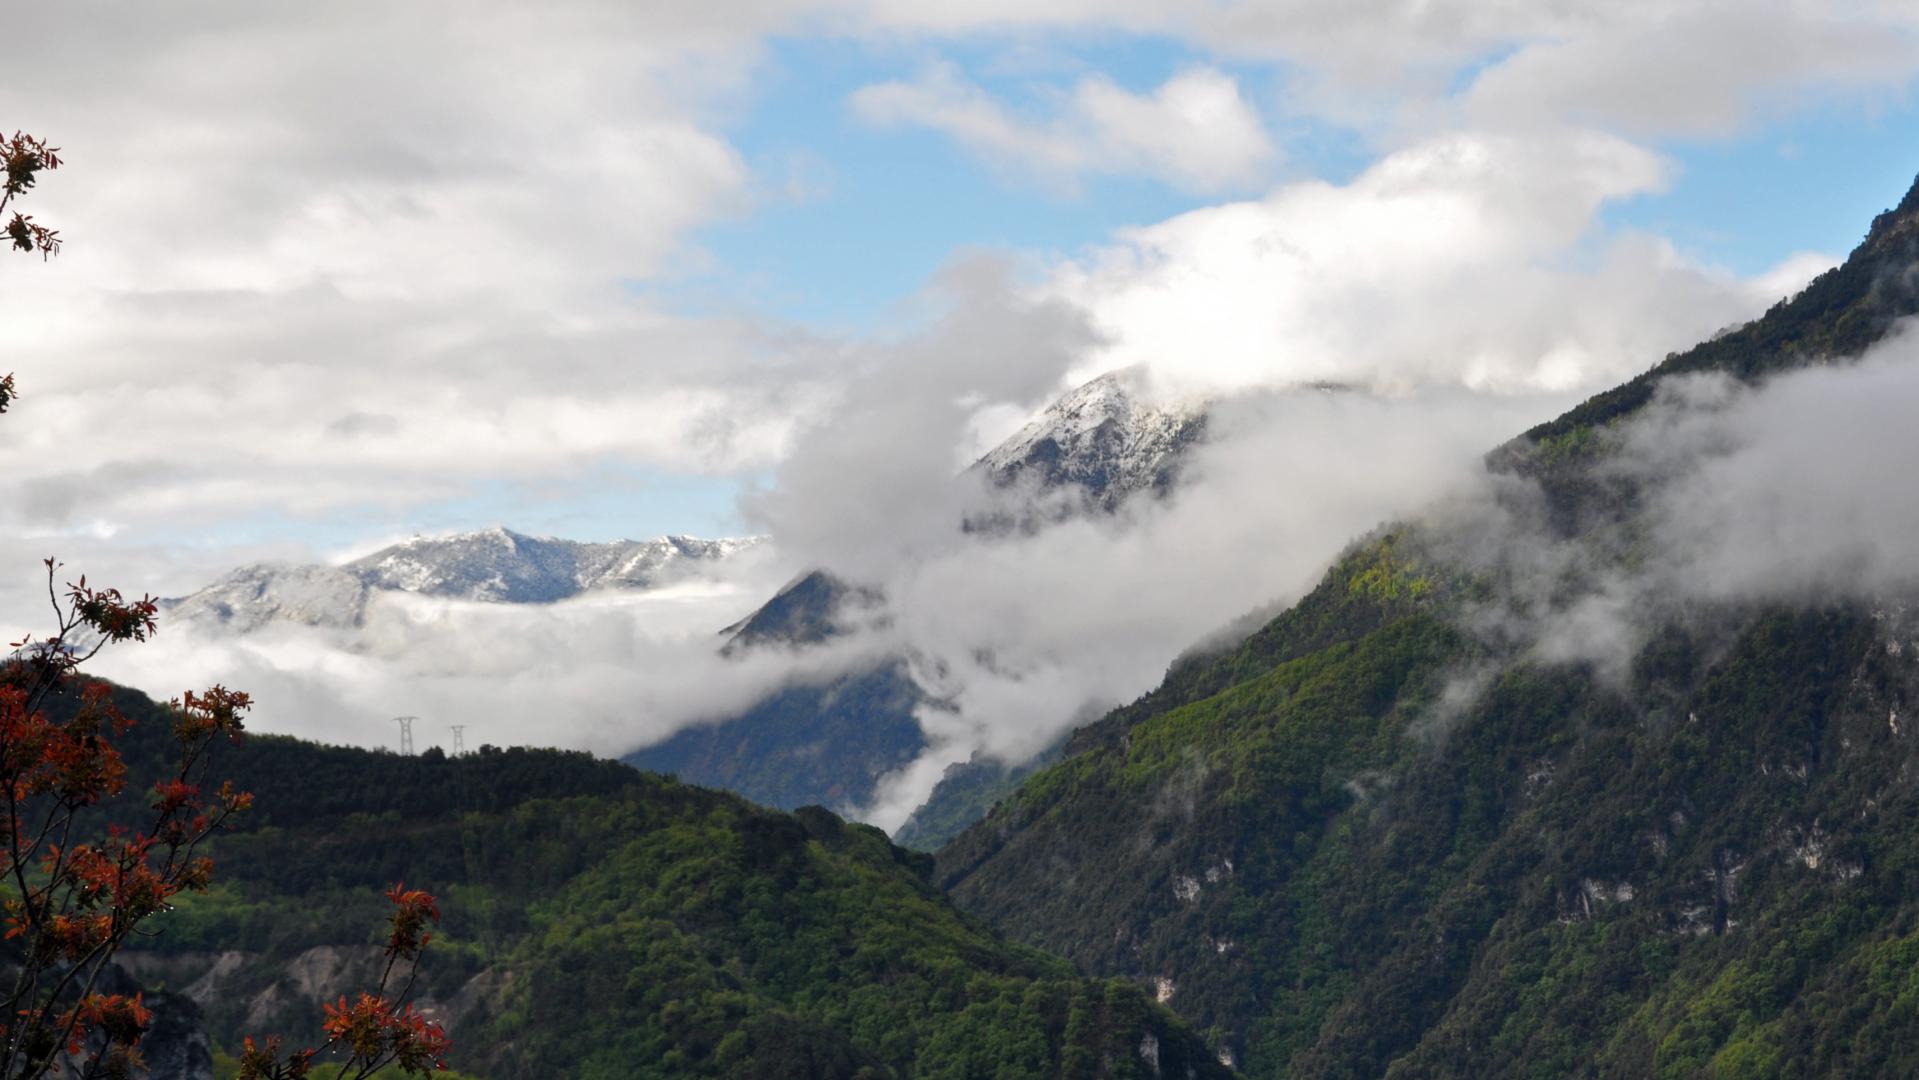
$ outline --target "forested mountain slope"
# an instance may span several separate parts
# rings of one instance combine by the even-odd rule
[[[691,783],[730,790],[762,805],[788,809],[817,804],[844,811],[870,804],[880,778],[911,763],[926,747],[915,711],[929,703],[900,656],[879,656],[815,682],[798,676],[736,716],[684,728],[662,742],[632,752],[621,759],[639,769],[674,774]],[[798,652],[860,631],[873,620],[884,618],[881,594],[814,570],[793,581],[745,619],[723,630],[722,654],[736,657],[753,650]]]
[[[1063,953],[1089,972],[1141,980],[1254,1076],[1699,1076],[1909,1075],[1919,1063],[1919,781],[1910,712],[1919,699],[1914,599],[1899,590],[1762,596],[1661,594],[1656,513],[1672,481],[1634,465],[1635,424],[1658,399],[1658,376],[1712,371],[1749,383],[1814,364],[1847,364],[1919,309],[1919,188],[1847,260],[1756,322],[1694,349],[1490,455],[1486,498],[1441,508],[1355,544],[1309,596],[1234,648],[1179,664],[1159,689],[1076,735],[1066,756],[938,854],[939,879],[960,904],[1020,939]],[[1581,622],[1610,598],[1616,620]]]
[[[461,1073],[505,1080],[517,1077],[1203,1077],[1227,1075],[1200,1041],[1131,983],[1081,978],[1060,960],[1005,942],[953,909],[925,878],[931,861],[815,807],[788,815],[581,754],[484,748],[474,755],[406,757],[265,737],[228,749],[215,768],[259,796],[236,830],[216,842],[216,887],[158,919],[162,935],[126,961],[135,974],[200,1001],[217,1044],[233,1047],[243,1033],[276,1031],[312,1039],[321,1004],[378,976],[382,889],[398,879],[439,894],[446,919],[423,964],[422,996],[451,1032]],[[121,692],[122,707],[141,721],[125,738],[131,776],[154,775],[167,737],[167,720],[140,694]]]

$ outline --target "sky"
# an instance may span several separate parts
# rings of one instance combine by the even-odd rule
[[[1400,0],[1252,2],[777,0],[721,5],[600,2],[260,5],[221,0],[137,7],[79,0],[14,14],[0,121],[59,144],[65,163],[21,204],[67,240],[58,258],[0,261],[0,304],[23,397],[5,419],[0,591],[25,625],[38,559],[48,554],[131,591],[179,596],[252,559],[329,560],[405,536],[498,525],[583,539],[769,533],[788,570],[827,564],[919,597],[917,649],[1012,635],[1052,665],[1014,686],[972,684],[980,703],[941,753],[1030,746],[1096,697],[1143,691],[1179,648],[1262,597],[1297,591],[1345,539],[1427,496],[1480,450],[1772,303],[1839,259],[1919,174],[1919,11],[1904,3]],[[1215,470],[1235,483],[1126,535],[1079,526],[1020,556],[1087,574],[1048,603],[1068,606],[1162,569],[1196,533],[1229,575],[1176,575],[1164,607],[1141,608],[1132,646],[1083,657],[1089,626],[1000,606],[995,627],[948,617],[988,579],[1035,592],[994,554],[951,549],[944,477],[1076,382],[1132,365],[1165,400],[1261,400],[1304,382],[1337,380],[1378,396],[1336,415],[1254,405],[1301,435],[1253,434]],[[608,703],[590,730],[553,729],[552,740],[613,752],[639,736]],[[687,690],[644,725],[647,735],[725,710]],[[370,742],[375,728],[329,725],[314,705],[293,729]],[[734,619],[751,589],[713,600]]]

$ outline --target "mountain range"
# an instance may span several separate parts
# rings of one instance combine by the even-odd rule
[[[361,625],[371,598],[382,593],[401,593],[468,601],[526,604],[552,603],[598,590],[649,590],[687,581],[762,543],[762,538],[708,540],[682,536],[594,543],[530,536],[499,527],[476,532],[409,539],[340,565],[261,563],[242,567],[197,592],[163,603],[171,617],[203,630],[246,634],[278,623],[347,629]]]
[[[409,539],[339,565],[263,563],[241,567],[191,595],[163,602],[170,623],[215,636],[245,635],[287,625],[350,632],[364,625],[369,605],[384,595],[414,595],[484,603],[547,604],[598,591],[642,591],[698,579],[764,544],[764,538],[706,540],[682,536],[594,543],[531,536],[498,527],[477,532]],[[918,713],[944,707],[912,674],[921,658],[899,652],[866,658],[848,669],[793,678],[741,712],[680,731],[625,758],[635,766],[734,791],[762,804],[788,809],[816,803],[849,810],[869,805],[882,778],[912,763],[927,747]],[[957,531],[1034,530],[1078,515],[1112,513],[1131,497],[1156,497],[1172,491],[1190,450],[1203,441],[1208,419],[1204,403],[1154,405],[1139,370],[1103,374],[1065,394],[966,471],[987,481],[991,507],[955,522]],[[887,624],[886,599],[879,589],[818,569],[798,576],[748,615],[720,631],[723,655],[804,655],[815,646]],[[935,794],[943,805],[956,790],[977,788],[956,778],[959,787]],[[990,759],[955,768],[1001,770]]]

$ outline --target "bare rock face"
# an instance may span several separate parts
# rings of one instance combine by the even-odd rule
[[[209,1038],[202,1024],[199,1007],[183,994],[162,991],[145,993],[144,1004],[153,1011],[152,1023],[141,1041],[140,1050],[147,1063],[149,1080],[214,1080],[213,1062]]]
[[[202,1010],[193,998],[181,992],[148,988],[121,966],[115,965],[107,970],[100,992],[129,995],[140,994],[144,1005],[152,1012],[152,1018],[138,1048],[147,1065],[149,1080],[214,1080],[211,1043],[205,1027]]]

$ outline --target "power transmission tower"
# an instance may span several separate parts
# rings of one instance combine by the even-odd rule
[[[415,753],[412,726],[417,717],[411,716],[403,716],[394,718],[400,729],[400,754],[410,756]]]
[[[451,725],[451,729],[453,734],[453,752],[454,756],[458,756],[464,753],[464,748],[463,735],[464,725]]]

